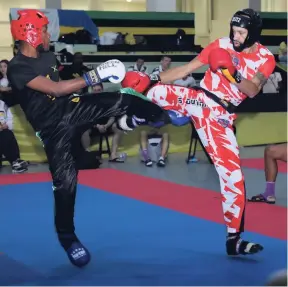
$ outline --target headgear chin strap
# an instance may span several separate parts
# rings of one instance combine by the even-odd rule
[[[260,17],[259,13],[258,13],[252,9],[244,9],[236,12],[233,16],[230,23],[230,39],[233,45],[234,50],[238,52],[240,52],[247,48],[251,47],[254,43],[259,42],[261,34],[262,28],[262,21]],[[234,46],[234,39],[233,26],[244,28],[248,30],[248,34],[244,42],[245,43],[240,44],[238,47]]]
[[[42,12],[35,10],[26,10],[17,11],[19,16],[17,20],[11,20],[11,31],[12,35],[15,40],[24,41],[36,48],[43,43],[42,36],[42,27],[49,24],[48,18]]]

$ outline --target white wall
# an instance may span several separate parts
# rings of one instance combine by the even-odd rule
[[[0,59],[10,59],[12,56],[12,47],[11,49],[12,42],[12,38],[10,30],[10,25],[9,14],[10,8],[31,8],[38,9],[43,8],[43,4],[44,4],[43,0],[25,0],[27,1],[19,0],[0,0]]]
[[[287,1],[285,0],[261,0],[261,11],[264,12],[287,12]]]
[[[62,9],[81,10],[103,11],[119,11],[123,12],[128,11],[126,12],[137,11],[146,11],[146,4],[145,0],[141,1],[136,1],[128,2],[125,0],[114,0],[116,1],[110,0],[62,0]]]
[[[10,8],[30,8],[39,9],[41,5],[41,1],[39,0],[25,0],[27,1],[19,0],[0,0],[0,21],[9,21],[9,12]]]
[[[73,10],[89,10],[89,6],[90,2],[89,0],[62,0],[62,9]],[[96,0],[96,2],[100,1],[102,0]]]
[[[114,2],[106,1],[108,2],[103,1],[103,11],[112,11],[131,12],[139,12],[146,11],[146,3],[134,3],[133,0],[131,0],[133,1],[128,3],[127,1],[121,3],[120,1]]]

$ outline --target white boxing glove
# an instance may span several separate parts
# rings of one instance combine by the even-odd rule
[[[111,83],[117,84],[122,82],[124,78],[126,73],[126,69],[123,63],[117,59],[113,59],[105,62],[101,64],[94,70],[88,72],[83,75],[84,80],[85,79],[87,86],[93,86],[98,84],[108,79]]]

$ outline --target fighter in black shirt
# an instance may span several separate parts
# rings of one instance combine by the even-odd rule
[[[48,19],[43,13],[35,10],[24,10],[18,12],[19,18],[11,22],[11,31],[14,39],[20,41],[19,51],[11,61],[8,67],[8,77],[14,92],[19,95],[20,104],[28,120],[43,143],[47,157],[53,181],[53,187],[55,202],[55,225],[59,240],[72,263],[80,268],[90,262],[90,255],[88,251],[81,243],[75,234],[74,219],[74,210],[77,180],[77,171],[72,151],[72,144],[78,135],[96,124],[100,120],[116,117],[118,126],[121,130],[131,130],[144,120],[155,121],[162,117],[166,119],[166,112],[131,89],[123,89],[118,92],[97,94],[81,96],[71,96],[72,93],[88,86],[92,86],[106,79],[114,83],[120,83],[125,75],[125,66],[119,60],[111,60],[102,64],[95,69],[86,73],[81,77],[71,80],[58,82],[59,77],[55,55],[49,52],[49,40],[50,36],[47,31]]]

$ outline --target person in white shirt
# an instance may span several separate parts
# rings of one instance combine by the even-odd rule
[[[147,68],[144,64],[144,59],[140,58],[138,58],[136,62],[133,66],[129,66],[127,69],[127,71],[136,71],[144,73],[148,73]]]
[[[3,156],[5,157],[5,160],[9,161],[12,167],[12,173],[21,173],[28,170],[28,163],[20,158],[20,153],[18,144],[13,132],[13,116],[9,107],[0,99],[0,168],[2,164]]]
[[[154,68],[151,74],[155,74],[157,75],[164,71],[165,71],[169,69],[171,65],[171,61],[172,61],[170,57],[168,56],[164,56],[161,58],[160,65],[158,67]]]
[[[280,87],[279,85],[282,80],[281,74],[278,72],[274,72],[274,73],[270,75],[266,83],[263,87],[263,93],[279,93],[279,89]]]
[[[192,75],[189,75],[181,79],[174,81],[174,85],[177,85],[185,87],[191,87],[196,86],[196,81],[193,77]]]

